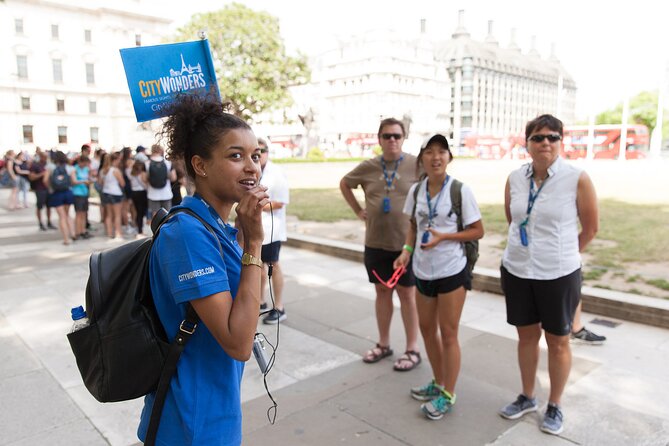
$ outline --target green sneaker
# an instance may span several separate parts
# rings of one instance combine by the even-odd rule
[[[422,401],[429,401],[436,398],[440,396],[443,389],[438,385],[434,379],[426,385],[419,387],[415,387],[411,388],[410,392],[412,397],[417,400]]]
[[[431,420],[440,420],[444,415],[450,411],[455,402],[456,396],[451,394],[444,390],[442,390],[440,396],[428,402],[421,405],[422,412]]]

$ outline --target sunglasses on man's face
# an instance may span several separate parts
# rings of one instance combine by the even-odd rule
[[[561,136],[556,134],[535,134],[530,137],[529,140],[536,143],[541,143],[544,139],[548,139],[549,142],[552,143],[556,142],[560,140],[561,140]]]
[[[390,140],[391,138],[397,140],[399,140],[403,138],[403,136],[402,134],[394,133],[384,133],[380,136],[385,140]]]

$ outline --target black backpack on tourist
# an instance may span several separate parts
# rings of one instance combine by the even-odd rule
[[[67,335],[81,375],[88,391],[100,402],[116,402],[134,399],[155,391],[156,393],[145,445],[152,445],[155,439],[166,394],[180,355],[196,328],[200,318],[189,303],[186,308],[186,319],[181,323],[175,339],[170,343],[155,308],[149,280],[149,259],[152,246],[163,224],[178,213],[187,213],[197,219],[215,236],[213,228],[188,208],[175,208],[169,213],[162,208],[151,223],[154,237],[130,242],[115,248],[91,254],[89,265],[90,272],[85,295],[85,303],[90,325]]]

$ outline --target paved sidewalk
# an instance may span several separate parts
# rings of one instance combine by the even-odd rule
[[[515,357],[515,330],[505,323],[504,302],[498,295],[470,292],[461,322],[462,368],[457,388],[458,402],[451,414],[437,422],[425,419],[408,393],[409,387],[429,381],[431,374],[427,360],[412,373],[393,372],[391,358],[372,365],[363,364],[359,355],[376,341],[373,294],[361,264],[286,247],[282,251],[282,264],[286,277],[285,297],[288,319],[281,325],[277,364],[266,381],[278,405],[276,424],[269,424],[266,413],[270,404],[255,362],[248,363],[243,383],[244,445],[446,445],[631,445],[669,446],[669,390],[666,385],[669,366],[669,330],[625,322],[613,328],[598,325],[595,329],[610,338],[603,347],[573,345],[574,364],[564,399],[565,431],[557,438],[538,431],[539,415],[529,415],[518,421],[506,421],[495,414],[497,409],[517,396],[520,383]],[[89,252],[117,245],[100,236],[68,246],[62,245],[56,230],[40,234],[34,221],[34,209],[10,212],[0,208],[0,406],[4,415],[0,421],[0,445],[133,445],[141,401],[109,404],[98,404],[83,387],[65,336],[70,327],[69,308],[83,303]],[[396,356],[404,350],[401,320],[397,310],[392,327],[392,344]],[[544,351],[538,379],[538,397],[545,406],[548,381]],[[258,325],[260,330],[274,340],[276,327]],[[0,204],[6,201],[5,190],[0,191]]]

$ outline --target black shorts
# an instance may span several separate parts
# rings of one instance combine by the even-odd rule
[[[471,280],[465,266],[462,271],[454,275],[434,280],[423,280],[416,277],[416,286],[418,291],[426,297],[436,297],[440,294],[445,294],[453,291],[463,286],[466,290],[471,290]]]
[[[89,197],[87,196],[79,196],[75,195],[74,198],[74,204],[75,212],[87,212],[89,207]]]
[[[261,258],[262,262],[267,263],[273,262],[278,262],[281,245],[281,241],[276,241],[266,245],[262,245],[261,252]]]
[[[42,190],[37,190],[33,192],[35,192],[36,200],[36,205],[37,209],[42,209],[47,205],[48,195],[48,190],[44,189]]]
[[[382,249],[372,248],[365,246],[364,255],[364,262],[370,283],[380,283],[371,271],[374,270],[382,279],[386,281],[391,278],[394,272],[393,265],[394,260],[400,255],[402,251],[387,251]],[[407,266],[407,270],[399,279],[398,284],[404,286],[409,287],[415,285],[415,278],[412,271],[412,264],[411,260]]]
[[[501,269],[501,286],[505,296],[508,323],[515,326],[525,326],[539,323],[546,332],[559,336],[568,335],[572,329],[574,314],[581,297],[581,290],[582,276],[580,268],[572,273],[557,279],[547,280],[524,279],[513,275],[502,265]]]

